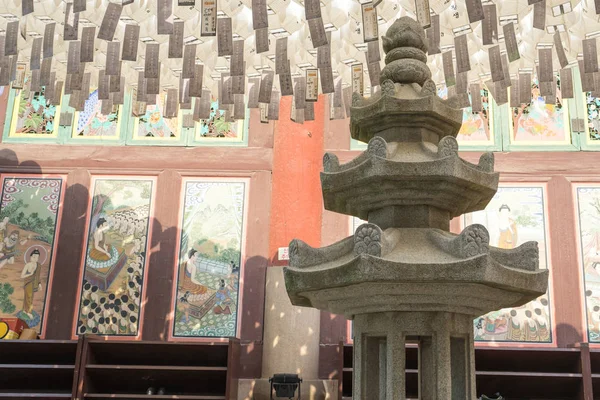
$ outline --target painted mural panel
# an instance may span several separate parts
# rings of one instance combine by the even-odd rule
[[[591,92],[585,92],[584,95],[586,109],[587,115],[586,128],[586,142],[596,145],[600,142],[600,97],[594,97]]]
[[[570,135],[570,128],[567,105],[562,99],[560,88],[560,78],[557,76],[556,100],[556,104],[547,104],[544,96],[541,96],[539,86],[537,79],[532,81],[532,97],[530,103],[524,104],[519,107],[511,109],[512,131],[511,142],[514,144],[570,144],[571,140]]]
[[[471,146],[478,145],[495,145],[495,139],[493,129],[493,112],[488,90],[483,86],[480,91],[481,101],[483,110],[480,112],[473,112],[470,106],[463,109],[463,124],[457,136],[458,143]],[[443,86],[438,89],[438,96],[445,99],[448,97],[448,91],[446,86]],[[471,94],[469,94],[469,100],[471,100]]]
[[[239,310],[239,290],[245,195],[246,186],[244,182],[235,181],[190,179],[184,182],[183,210],[174,321],[173,337],[236,337]]]
[[[77,334],[85,334],[90,333],[111,336],[136,336],[139,332],[140,311],[143,290],[152,204],[154,179],[120,178],[95,178],[93,185],[93,195],[88,224],[88,233],[79,306]]]
[[[120,129],[121,107],[117,105],[113,105],[113,111],[107,115],[101,114],[101,106],[102,102],[98,98],[98,90],[94,90],[85,102],[84,111],[76,113],[75,118],[76,124],[74,124],[72,136],[75,138],[86,139],[119,139],[120,135]]]
[[[10,130],[9,137],[57,137],[58,135],[60,108],[59,106],[48,104],[44,94],[44,87],[41,92],[30,93],[26,88],[15,93],[13,105],[13,112]]]
[[[499,188],[496,194],[485,210],[472,213],[464,216],[465,226],[477,223],[485,226],[490,234],[490,244],[503,249],[512,249],[528,241],[537,241],[539,246],[540,269],[548,269],[545,204],[543,187],[508,185]],[[475,340],[481,342],[523,342],[552,343],[552,335],[551,314],[549,294],[547,293],[537,299],[521,307],[504,309],[490,313],[476,319],[474,323]]]
[[[588,341],[591,343],[600,343],[600,230],[600,186],[596,185],[578,186],[576,190],[578,213],[578,222],[580,239],[581,257],[582,263],[585,294],[585,310],[587,325]]]
[[[202,120],[196,124],[196,140],[199,141],[224,140],[232,141],[233,140],[240,141],[243,139],[244,129],[244,120],[238,120],[231,122],[225,122],[225,111],[220,109],[218,101],[213,96],[211,103],[210,119]]]
[[[63,180],[59,177],[34,177],[23,175],[23,176],[2,177],[2,198],[0,210],[0,317],[17,317],[25,321],[30,328],[36,329],[38,333],[42,334],[53,257],[55,240],[58,234],[59,217]]]
[[[180,136],[179,124],[179,117],[169,118],[163,118],[163,115],[166,103],[166,93],[164,92],[156,97],[156,104],[147,106],[145,114],[134,119],[133,140],[147,140],[151,141],[159,139],[162,140],[178,140]]]

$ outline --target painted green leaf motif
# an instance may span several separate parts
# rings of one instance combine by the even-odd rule
[[[29,115],[24,124],[25,127],[31,130],[36,131],[37,131],[43,121],[43,117],[38,114],[34,113]]]
[[[28,102],[26,98],[23,97],[25,96],[21,96],[18,109],[19,117],[23,117],[27,109],[27,106]]]
[[[9,297],[14,291],[14,288],[10,284],[6,283],[0,288],[0,312],[7,314],[12,314],[16,310],[16,306],[12,303]]]
[[[218,118],[220,119],[216,119],[214,123],[214,126],[218,134],[219,133],[226,132],[230,130],[230,123],[226,122],[225,122],[224,118]]]

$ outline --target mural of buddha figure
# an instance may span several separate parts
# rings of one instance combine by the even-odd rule
[[[119,254],[117,249],[106,241],[106,233],[110,228],[108,221],[102,217],[98,219],[93,235],[93,245],[89,247],[89,249],[86,261],[87,266],[96,269],[108,268],[118,262],[119,258]]]
[[[499,209],[499,217],[498,224],[500,233],[498,241],[498,247],[504,249],[512,249],[517,247],[518,234],[516,222],[511,218],[511,210],[509,206],[504,203]]]

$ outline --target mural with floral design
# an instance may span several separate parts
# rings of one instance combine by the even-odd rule
[[[34,135],[56,135],[58,126],[58,110],[56,106],[48,103],[44,95],[44,87],[41,92],[30,93],[26,90],[19,91],[15,98],[15,103],[17,107],[14,113],[11,128],[11,133],[17,134]]]
[[[239,121],[227,122],[225,119],[225,111],[220,109],[218,101],[213,97],[211,100],[211,105],[210,118],[200,121],[199,138],[241,138],[243,126],[243,122]]]
[[[94,90],[85,102],[84,111],[77,113],[76,118],[77,123],[74,127],[73,137],[85,137],[118,138],[120,135],[120,107],[117,105],[113,106],[113,111],[107,115],[103,115],[101,112],[102,101],[98,99],[98,91]]]
[[[63,179],[59,177],[35,178],[23,176],[9,176],[2,179],[2,200],[0,208],[0,317],[16,317],[25,321],[30,328],[36,329],[38,333],[42,332],[43,320],[55,238],[57,234],[59,209],[63,185]]]
[[[587,137],[588,141],[596,142],[600,141],[600,97],[596,97],[590,92],[586,92],[585,94],[587,117],[586,125]]]

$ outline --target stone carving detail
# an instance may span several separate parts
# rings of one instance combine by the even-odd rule
[[[410,59],[402,59],[386,65],[381,72],[381,79],[389,79],[397,83],[401,83],[405,84],[416,83],[422,86],[426,81],[432,77],[431,72],[427,66],[427,65],[418,60]]]
[[[422,97],[437,95],[437,88],[434,81],[430,79],[423,84],[420,95],[421,94]]]
[[[467,258],[489,253],[489,233],[483,225],[478,224],[474,224],[465,228],[463,232],[454,240],[458,240],[459,247],[458,250],[460,256]]]
[[[379,136],[375,136],[369,141],[367,150],[369,153],[382,158],[387,158],[387,144],[385,140]]]
[[[359,226],[356,230],[354,236],[354,253],[357,255],[366,254],[379,257],[381,256],[382,244],[381,242],[382,238],[382,230],[376,225],[367,223]]]
[[[478,166],[482,171],[487,172],[494,172],[494,162],[495,158],[493,153],[492,152],[488,152],[481,155]]]
[[[459,154],[458,153],[458,142],[454,137],[446,136],[439,141],[438,148],[438,154],[439,158],[443,158]]]
[[[502,264],[510,267],[514,267],[529,271],[534,272],[539,268],[539,247],[537,241],[528,241],[513,249],[506,249],[490,248],[490,255],[494,258],[498,259]]]
[[[395,92],[395,87],[394,83],[390,80],[385,80],[381,85],[381,90],[384,96],[394,96]]]
[[[332,172],[336,171],[340,169],[340,162],[335,154],[330,153],[326,153],[323,157],[323,170],[326,172]]]
[[[417,22],[407,17],[402,17],[394,22],[382,38],[383,42],[383,47],[386,54],[385,62],[386,64],[381,73],[381,80],[391,79],[393,82],[407,84],[416,83],[422,86],[427,80],[431,78],[431,72],[426,64],[427,40],[423,30]]]
[[[425,52],[419,49],[412,47],[403,47],[399,48],[394,48],[388,52],[385,58],[385,63],[388,64],[394,61],[407,58],[414,59],[418,60],[424,63],[428,62],[427,61],[427,56]]]
[[[401,17],[394,22],[387,31],[385,36],[382,37],[383,43],[383,48],[386,53],[390,52],[392,49],[402,47],[413,47],[419,49],[424,52],[428,50],[425,32],[418,22],[408,17]]]

